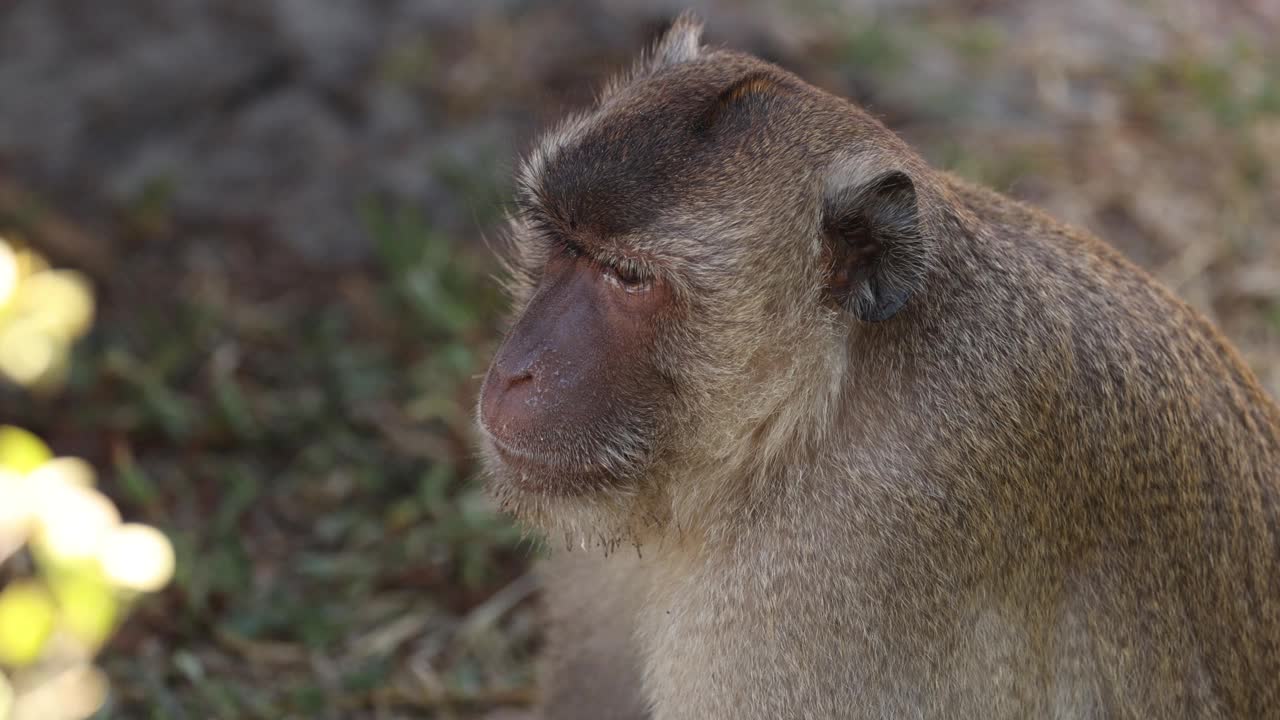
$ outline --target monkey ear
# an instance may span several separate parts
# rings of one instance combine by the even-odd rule
[[[832,259],[827,289],[837,302],[865,322],[881,322],[889,319],[904,307],[923,282],[926,266],[927,246],[920,220],[915,184],[906,173],[895,170],[878,175],[868,182],[845,184],[828,189],[823,204],[823,229]]]

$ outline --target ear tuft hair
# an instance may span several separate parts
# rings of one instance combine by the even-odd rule
[[[867,180],[854,180],[829,187],[823,202],[823,225],[832,258],[828,289],[837,302],[865,322],[882,322],[896,315],[921,288],[928,268],[929,244],[922,226],[914,181],[905,172],[890,169]]]
[[[701,38],[703,27],[702,21],[690,11],[685,11],[678,16],[661,36],[640,57],[629,70],[610,79],[598,97],[598,102],[603,102],[622,88],[662,69],[697,59],[702,51]]]
[[[656,43],[650,56],[649,65],[651,70],[687,62],[697,58],[700,52],[703,23],[690,11],[685,11],[674,20],[672,24]]]

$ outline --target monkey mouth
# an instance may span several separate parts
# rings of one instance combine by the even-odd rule
[[[605,467],[589,464],[567,463],[558,458],[550,457],[546,454],[521,448],[495,436],[492,432],[482,428],[485,442],[511,482],[524,489],[542,492],[571,493],[575,489],[584,489],[589,486],[601,484],[613,476]]]
[[[559,465],[538,454],[519,449],[493,436],[488,436],[490,446],[503,464],[513,467],[551,472],[557,470]]]

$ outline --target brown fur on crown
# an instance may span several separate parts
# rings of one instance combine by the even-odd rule
[[[571,500],[506,495],[510,508],[531,523],[587,541],[635,541],[642,553],[559,552],[546,569],[551,608],[545,710],[555,718],[1028,717],[1273,717],[1280,701],[1280,414],[1226,341],[1204,319],[1105,244],[1021,204],[930,168],[895,136],[859,109],[753,57],[691,45],[687,20],[658,58],[547,136],[521,172],[521,202],[635,249],[671,258],[676,296],[690,308],[661,350],[682,361],[668,369],[679,401],[657,441],[664,447],[630,490]],[[920,243],[898,262],[911,294],[901,312],[886,322],[868,324],[827,300],[823,280],[835,260],[823,238],[822,201],[895,170],[912,182]],[[521,218],[512,229],[516,312],[531,295],[543,255]],[[732,101],[768,99],[716,117],[709,133],[704,118],[727,94]]]

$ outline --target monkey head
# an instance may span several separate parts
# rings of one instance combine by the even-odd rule
[[[843,100],[812,88],[787,72],[746,55],[704,47],[697,22],[682,17],[629,74],[611,83],[591,110],[567,120],[539,141],[519,171],[516,204],[505,253],[515,318],[483,382],[477,413],[492,488],[507,507],[534,525],[568,527],[609,538],[641,516],[657,523],[669,519],[676,496],[716,493],[719,475],[749,475],[820,433],[822,414],[836,412],[856,329],[896,323],[922,289],[929,255],[922,200],[924,164],[878,123]]]

